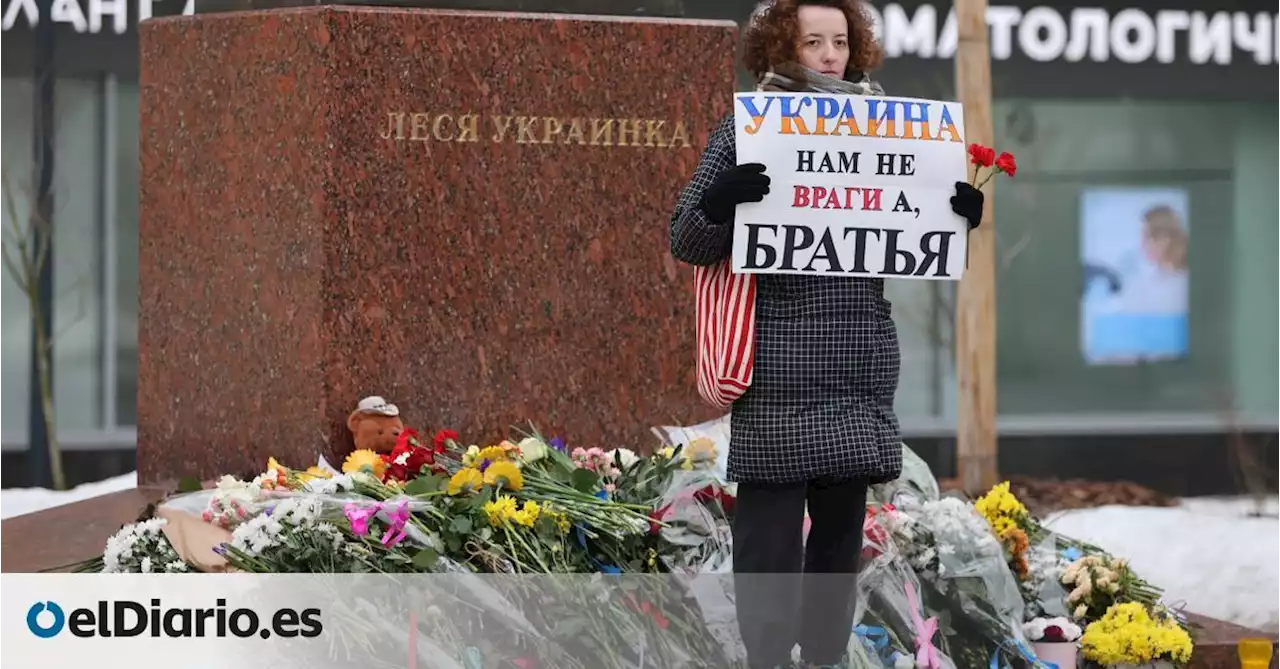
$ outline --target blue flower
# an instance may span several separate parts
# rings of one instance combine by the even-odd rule
[[[550,445],[556,450],[563,453],[567,453],[567,446],[564,440],[560,436],[556,436],[551,438]]]

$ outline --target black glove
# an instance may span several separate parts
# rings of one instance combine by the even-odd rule
[[[979,226],[983,210],[984,200],[984,194],[970,184],[963,182],[956,182],[956,194],[950,198],[953,212],[967,220],[970,230]]]
[[[719,173],[712,184],[707,188],[702,197],[701,208],[711,221],[718,224],[728,222],[733,216],[737,205],[746,202],[760,202],[769,191],[770,178],[764,174],[765,165],[757,163],[751,163],[731,167]]]

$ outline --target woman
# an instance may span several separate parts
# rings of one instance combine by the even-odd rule
[[[765,274],[757,282],[755,367],[752,386],[732,407],[728,476],[739,484],[733,533],[736,601],[740,629],[752,667],[790,666],[792,647],[798,642],[805,661],[822,666],[841,662],[851,634],[854,591],[868,484],[895,479],[903,468],[899,428],[893,409],[900,359],[896,331],[880,279]],[[881,95],[884,91],[865,74],[881,62],[881,52],[859,0],[774,0],[759,7],[744,35],[744,63],[765,90]],[[763,164],[737,165],[732,114],[712,134],[691,181],[682,194],[672,218],[672,253],[683,262],[707,266],[721,261],[730,254],[735,206],[761,200],[770,190]],[[951,207],[973,227],[980,221],[984,196],[967,184],[957,183]],[[812,522],[806,545],[802,530],[806,504]],[[792,577],[777,575],[807,573],[798,589]]]

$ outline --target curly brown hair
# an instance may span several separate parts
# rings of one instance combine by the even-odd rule
[[[850,58],[845,72],[846,78],[853,72],[867,73],[878,67],[883,59],[882,49],[873,34],[873,20],[863,7],[861,0],[765,0],[766,4],[759,8],[743,34],[743,65],[757,78],[763,76],[771,67],[796,60],[799,41],[798,26],[799,7],[807,5],[829,7],[841,10],[845,16],[849,27]]]

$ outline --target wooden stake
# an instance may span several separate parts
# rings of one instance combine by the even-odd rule
[[[968,266],[958,288],[955,341],[958,389],[957,416],[957,476],[969,495],[981,494],[997,482],[995,305],[993,204],[995,180],[991,179],[983,188],[985,204],[981,225],[968,236]],[[958,98],[963,106],[967,142],[993,146],[991,108],[989,31],[986,19],[988,0],[955,0],[958,33],[955,63]]]

